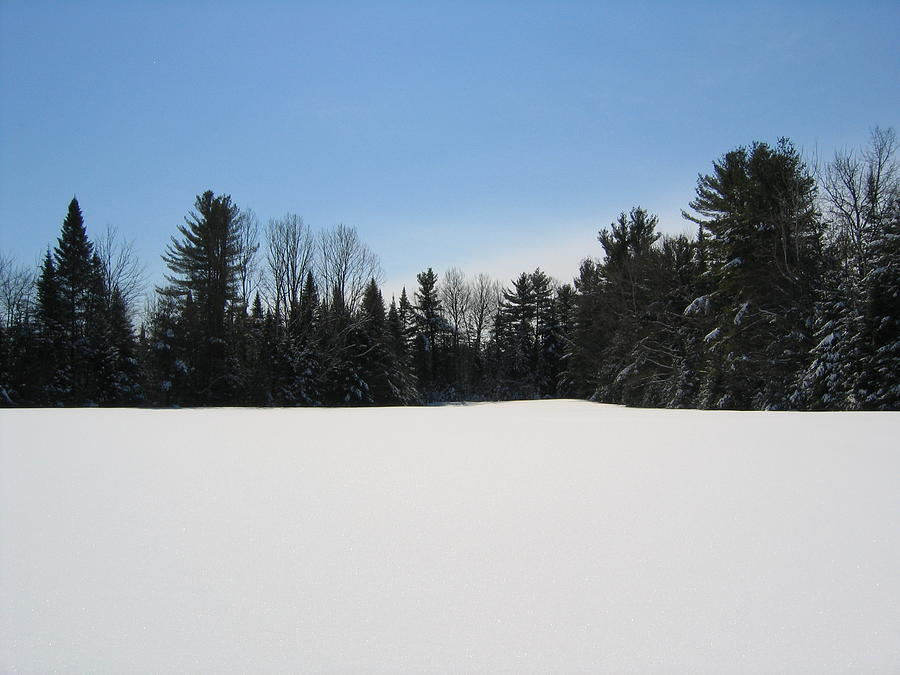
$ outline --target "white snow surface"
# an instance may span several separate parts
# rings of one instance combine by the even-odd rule
[[[900,673],[900,413],[758,413],[639,410],[569,400],[393,409],[1,410],[0,428],[0,673]]]

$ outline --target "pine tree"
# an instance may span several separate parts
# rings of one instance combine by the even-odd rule
[[[603,282],[600,266],[593,259],[585,259],[580,265],[579,274],[574,283],[575,293],[570,343],[566,355],[566,366],[562,376],[563,388],[572,395],[582,398],[593,398],[599,385],[599,375],[602,364],[602,356],[612,334],[612,315],[604,310]]]
[[[559,396],[560,375],[565,347],[565,336],[563,332],[563,315],[566,309],[554,298],[548,305],[547,309],[541,311],[543,318],[539,325],[539,332],[536,337],[536,343],[539,347],[535,367],[535,395],[542,398],[554,398]]]
[[[193,374],[198,402],[208,404],[227,403],[236,396],[233,367],[229,367],[229,345],[231,308],[238,300],[238,270],[240,262],[239,211],[227,195],[215,196],[210,190],[196,198],[194,210],[185,219],[185,225],[179,226],[180,240],[173,237],[162,258],[173,273],[165,278],[172,284],[159,292],[179,298],[183,313],[187,314],[189,309],[196,313],[197,349],[189,366]],[[187,307],[190,301],[195,307]]]
[[[602,401],[635,405],[647,404],[646,388],[653,376],[646,370],[646,351],[635,347],[646,347],[649,319],[648,312],[654,297],[654,281],[660,272],[661,261],[659,252],[655,247],[661,235],[656,232],[658,218],[639,207],[635,207],[627,214],[622,212],[610,228],[600,231],[598,238],[606,254],[599,270],[601,277],[601,307],[609,316],[609,340],[603,351],[596,398]]]
[[[430,267],[425,272],[419,273],[417,277],[419,288],[415,295],[416,302],[414,313],[416,330],[413,354],[416,374],[421,394],[428,400],[442,400],[445,396],[446,380],[444,376],[444,340],[447,333],[447,326],[442,314],[442,307],[437,288],[437,277]]]
[[[820,271],[822,227],[815,207],[816,187],[810,173],[789,141],[782,139],[774,149],[763,142],[729,152],[713,165],[714,173],[698,178],[697,197],[689,205],[699,216],[686,216],[697,223],[710,235],[704,246],[716,290],[709,297],[716,315],[715,327],[706,337],[708,360],[699,403],[705,407],[740,408],[787,408],[792,387],[803,368],[805,357],[811,347],[813,291]]]
[[[535,363],[536,345],[535,326],[536,306],[532,274],[523,273],[512,282],[512,288],[503,291],[500,312],[505,315],[505,324],[509,331],[509,340],[505,353],[504,371],[510,385],[514,388],[516,397],[531,399],[534,395],[534,386],[533,367]]]
[[[604,259],[599,263],[589,260],[583,262],[576,284],[575,318],[564,380],[581,395],[605,402],[648,405],[648,386],[656,383],[657,375],[648,354],[653,345],[647,334],[651,326],[651,306],[656,299],[663,262],[662,253],[656,246],[660,236],[656,231],[657,218],[640,207],[634,207],[628,214],[622,212],[611,226],[600,231],[597,237],[604,251]]]

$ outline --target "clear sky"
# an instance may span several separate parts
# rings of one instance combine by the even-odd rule
[[[457,265],[470,272],[486,271],[502,281],[538,265],[569,282],[583,257],[599,254],[596,231],[636,203],[659,215],[664,232],[688,229],[678,214],[692,198],[697,175],[730,148],[788,135],[806,154],[829,158],[836,148],[864,144],[871,126],[897,126],[900,102],[900,2],[654,3],[618,2],[63,2],[0,0],[0,249],[30,264],[57,238],[69,199],[77,194],[91,236],[113,224],[134,241],[155,282],[162,272],[159,256],[199,194],[208,188],[254,210],[262,222],[291,211],[316,228],[343,222],[354,226],[382,259],[388,289],[414,284],[415,272]]]

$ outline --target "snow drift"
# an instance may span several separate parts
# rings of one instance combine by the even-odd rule
[[[567,400],[422,408],[332,410],[2,410],[0,423],[0,672],[122,673],[145,672],[575,673],[896,672],[900,669],[900,452],[900,413],[743,413],[635,410]]]

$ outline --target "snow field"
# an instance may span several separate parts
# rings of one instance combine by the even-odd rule
[[[636,410],[568,400],[419,408],[246,410],[0,410],[0,672],[44,673],[251,672],[404,673],[883,673],[900,671],[900,413],[744,413]]]

